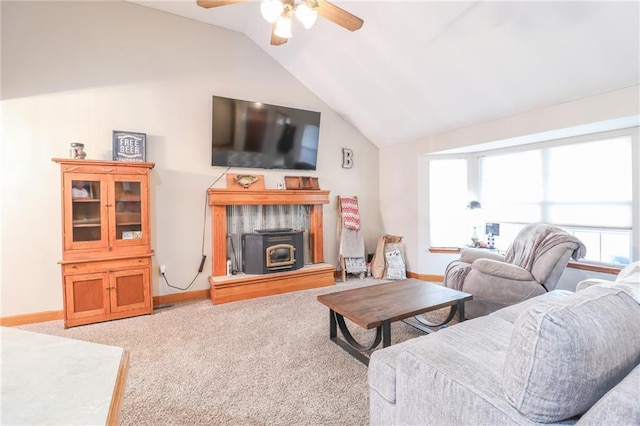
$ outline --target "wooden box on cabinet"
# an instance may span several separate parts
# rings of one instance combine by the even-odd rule
[[[153,313],[151,290],[151,260],[149,209],[149,171],[154,167],[153,163],[131,163],[91,160],[52,159],[61,165],[62,193],[63,260],[61,260],[64,301],[64,315],[66,327]]]

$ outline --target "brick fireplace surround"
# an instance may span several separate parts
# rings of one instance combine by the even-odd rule
[[[329,191],[323,190],[226,189],[208,189],[208,203],[211,207],[212,228],[212,273],[208,280],[211,286],[210,297],[213,304],[217,304],[305,289],[327,286],[335,284],[334,266],[324,263],[323,246],[323,205],[329,203]],[[230,277],[226,276],[227,247],[227,205],[306,205],[310,207],[310,224],[309,235],[311,250],[311,265],[306,265],[300,270],[267,274],[241,274]]]

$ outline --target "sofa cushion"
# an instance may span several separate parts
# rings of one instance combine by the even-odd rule
[[[613,424],[619,421],[629,425],[640,425],[640,403],[638,403],[638,392],[640,389],[640,366],[638,366],[617,385],[611,390],[583,415],[577,424],[581,426],[599,426],[609,424]]]
[[[530,423],[504,397],[500,385],[505,355],[509,344],[513,324],[496,317],[485,316],[457,324],[426,336],[408,341],[396,361],[396,420],[386,425],[510,425]],[[372,369],[373,361],[368,368]]]
[[[502,360],[508,346],[512,324],[497,318],[486,316],[476,319],[462,322],[435,332],[399,343],[373,352],[369,361],[368,378],[369,387],[390,403],[396,403],[397,395],[397,380],[398,358],[405,352],[410,352],[424,357],[426,363],[433,364],[450,373],[455,372],[462,377],[468,377],[470,371],[474,373],[481,371],[499,381],[502,370]],[[487,383],[491,390],[502,395],[493,384]],[[483,387],[485,383],[471,383],[470,387]]]
[[[621,289],[594,286],[563,300],[546,301],[527,310],[516,320],[505,360],[503,379],[503,390],[510,403],[524,415],[534,421],[547,423],[566,419],[583,413],[626,376],[640,361],[640,305]]]

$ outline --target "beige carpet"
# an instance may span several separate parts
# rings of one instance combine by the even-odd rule
[[[329,310],[316,300],[317,295],[365,285],[378,284],[383,281],[371,279],[360,280],[356,277],[344,283],[339,282],[333,286],[214,306],[209,300],[180,303],[157,311],[152,315],[64,329],[62,320],[19,327],[32,331],[127,348],[131,354],[131,362],[122,409],[122,425],[368,425],[368,392],[366,367],[328,339]],[[392,324],[392,343],[423,335],[402,322]],[[364,332],[352,325],[353,333],[367,343],[375,331]]]

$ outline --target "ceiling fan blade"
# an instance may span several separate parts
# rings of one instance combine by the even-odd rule
[[[202,7],[205,8],[211,8],[228,5],[248,1],[246,0],[197,0],[197,4]]]
[[[275,22],[272,26],[271,37],[271,45],[278,46],[287,43],[288,39],[286,38],[280,37],[275,34],[276,23],[275,25]]]
[[[361,28],[364,22],[362,19],[325,0],[316,0],[318,4],[318,11],[319,15],[351,31],[357,30]]]

